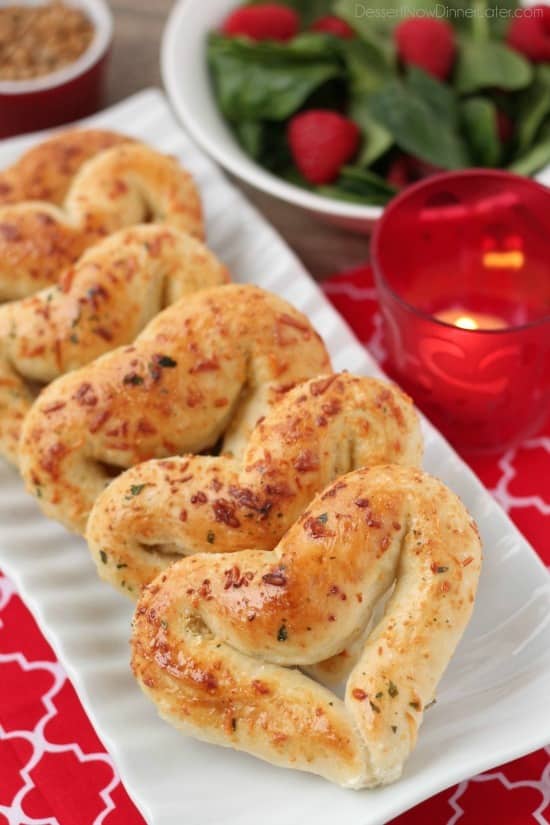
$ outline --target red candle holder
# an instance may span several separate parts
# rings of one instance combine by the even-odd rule
[[[536,431],[548,414],[550,402],[550,191],[536,182],[503,171],[470,170],[436,175],[409,188],[393,200],[376,227],[372,243],[372,261],[384,323],[390,374],[411,394],[419,406],[455,445],[465,450],[486,451],[508,448]]]

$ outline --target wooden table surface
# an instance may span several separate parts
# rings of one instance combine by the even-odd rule
[[[109,0],[115,19],[115,36],[109,72],[107,91],[107,105],[116,102],[144,88],[152,86],[162,87],[159,64],[160,41],[164,25],[172,5],[172,0]],[[302,210],[260,193],[245,185],[237,184],[280,232],[302,260],[310,272],[318,279],[365,261],[368,251],[368,244],[366,238],[332,227],[309,216]]]

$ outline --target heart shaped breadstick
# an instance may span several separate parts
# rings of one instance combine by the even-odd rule
[[[256,421],[294,384],[330,369],[325,347],[307,319],[282,299],[251,285],[227,285],[189,295],[155,317],[131,346],[113,351],[82,368],[57,379],[42,392],[25,419],[19,448],[20,468],[29,490],[37,496],[44,513],[83,533],[92,504],[116,472],[150,458],[212,450],[223,437],[223,450],[240,456]]]
[[[39,200],[61,205],[76,173],[85,162],[102,151],[116,145],[133,142],[130,137],[106,130],[90,129],[73,129],[60,132],[27,150],[14,164],[0,172],[0,205],[12,204],[21,201]]]
[[[339,479],[319,496],[280,541],[274,551],[248,550],[232,554],[199,554],[180,560],[145,588],[134,619],[132,667],[141,686],[164,718],[188,735],[245,751],[281,766],[313,772],[349,788],[370,787],[395,781],[414,747],[426,704],[433,699],[436,687],[471,616],[480,569],[481,549],[476,527],[458,498],[437,480],[414,468],[389,465],[357,470]],[[384,614],[364,643],[357,662],[348,679],[344,701],[296,669],[335,655],[364,631],[377,600],[395,584]]]
[[[255,427],[241,457],[186,456],[142,463],[116,478],[96,501],[87,527],[87,539],[100,576],[135,598],[143,587],[179,556],[199,552],[231,552],[252,547],[271,550],[320,490],[338,476],[360,466],[388,463],[420,465],[422,442],[418,419],[410,399],[396,387],[379,380],[342,373],[313,379],[293,388]]]
[[[144,326],[165,306],[194,291],[222,284],[229,279],[226,270],[201,242],[171,227],[151,224],[138,226],[112,234],[86,251],[74,266],[63,272],[58,284],[25,299],[0,306],[0,453],[16,464],[21,423],[34,400],[34,394],[27,382],[46,383],[120,345],[131,343]]]
[[[47,202],[25,201],[0,207],[0,300],[12,300],[27,296],[56,281],[61,271],[76,261],[85,249],[106,235],[126,226],[149,221],[166,224],[201,238],[203,233],[200,199],[192,178],[175,160],[139,143],[125,143],[102,151],[80,166],[67,192],[62,207]]]

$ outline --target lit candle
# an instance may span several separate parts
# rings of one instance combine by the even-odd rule
[[[489,330],[502,329],[508,326],[504,319],[498,317],[490,314],[470,311],[461,309],[447,309],[436,313],[435,317],[439,320],[466,330]]]
[[[395,197],[375,226],[371,247],[373,267],[383,318],[387,359],[383,367],[412,397],[449,439],[465,450],[506,450],[537,431],[550,409],[550,333],[548,252],[550,235],[550,189],[530,179],[499,170],[475,169],[433,175]]]

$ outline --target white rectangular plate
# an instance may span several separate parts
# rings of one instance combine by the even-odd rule
[[[479,524],[485,547],[485,561],[473,620],[441,684],[436,705],[427,712],[417,747],[399,783],[376,791],[346,792],[316,777],[273,767],[239,753],[185,739],[163,722],[135,684],[128,668],[128,643],[132,605],[98,580],[84,542],[42,516],[14,472],[0,466],[0,565],[12,577],[67,670],[96,729],[111,754],[128,791],[149,822],[158,825],[282,825],[333,825],[337,821],[352,825],[377,825],[457,781],[550,742],[550,585],[547,572],[530,547],[473,474],[438,433],[424,421],[426,444],[425,468],[444,480],[464,501]],[[307,313],[328,345],[335,367],[365,374],[379,374],[376,365],[276,233],[181,132],[160,92],[150,89],[90,119],[91,123],[129,133],[180,159],[194,174],[204,199],[210,245],[229,266],[236,280],[256,283],[279,294]],[[4,141],[0,146],[0,167],[12,162],[37,136]]]

